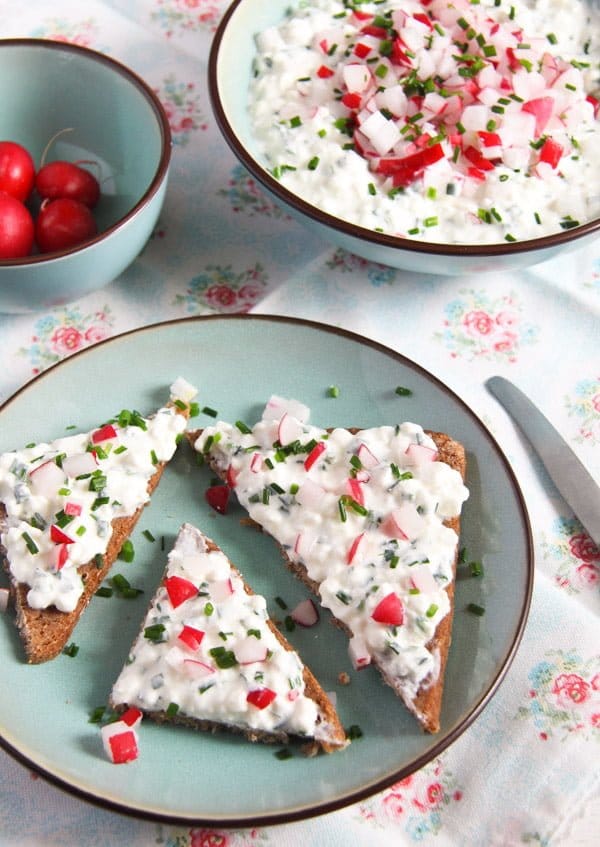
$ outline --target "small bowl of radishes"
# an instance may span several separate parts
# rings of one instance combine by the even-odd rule
[[[132,263],[149,239],[163,205],[171,154],[171,139],[168,121],[160,102],[148,84],[124,65],[96,51],[66,43],[40,39],[8,39],[0,41],[0,101],[3,105],[0,120],[0,313],[32,312],[71,302],[113,281]]]

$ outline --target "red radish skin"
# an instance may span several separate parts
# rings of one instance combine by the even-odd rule
[[[200,630],[189,625],[184,625],[181,631],[178,635],[178,639],[188,648],[193,651],[197,651],[205,635],[204,631]]]
[[[165,581],[165,586],[170,600],[173,607],[176,608],[189,599],[198,595],[198,589],[193,583],[186,579],[175,575],[167,578]]]
[[[262,689],[256,689],[249,692],[246,698],[247,702],[256,707],[257,709],[262,710],[266,708],[275,700],[277,695],[276,692],[268,688],[264,688]]]
[[[378,603],[371,616],[376,622],[392,626],[402,626],[404,619],[404,610],[401,598],[392,591]]]
[[[100,196],[100,186],[97,179],[87,170],[74,163],[66,161],[54,161],[41,166],[35,178],[35,187],[39,195],[44,199],[70,198],[79,202],[90,208],[96,205]]]
[[[33,219],[28,209],[22,202],[6,192],[0,191],[0,261],[5,260],[24,258],[30,254],[33,248],[34,240],[34,224]]]
[[[295,623],[306,628],[309,628],[317,624],[319,620],[319,613],[315,603],[309,598],[297,604],[290,614]]]
[[[205,498],[210,506],[216,511],[223,515],[227,512],[231,489],[229,485],[215,485],[208,488],[205,493]]]
[[[0,191],[5,192],[17,200],[24,202],[28,199],[34,186],[35,174],[35,166],[31,154],[21,145],[13,141],[5,140],[0,142]]]
[[[40,211],[35,222],[35,240],[41,253],[55,252],[74,248],[79,246],[95,236],[97,232],[97,226],[93,215],[89,208],[78,201],[67,198],[59,198],[42,204]]]

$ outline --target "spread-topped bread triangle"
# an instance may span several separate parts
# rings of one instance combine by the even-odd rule
[[[426,432],[413,422],[367,429],[325,429],[308,424],[309,409],[301,403],[274,396],[268,402],[261,419],[252,429],[243,422],[217,424],[187,437],[224,483],[220,491],[208,489],[207,498],[218,508],[232,489],[253,520],[277,540],[288,565],[314,592],[350,637],[349,652],[356,669],[373,663],[427,732],[439,731],[444,673],[451,636],[460,511],[468,492],[463,483],[466,462],[463,446],[444,433]]]
[[[144,417],[135,411],[125,410],[90,432],[69,435],[49,443],[40,443],[0,455],[0,549],[9,578],[16,614],[16,621],[29,663],[39,663],[54,658],[64,649],[81,615],[121,550],[157,484],[184,430],[196,390],[180,377],[171,386],[169,402],[150,417]]]
[[[183,524],[169,556],[164,578],[151,603],[139,634],[132,646],[128,659],[112,689],[109,703],[117,712],[134,706],[157,721],[170,721],[206,730],[224,729],[241,733],[253,741],[286,741],[289,735],[316,742],[328,752],[345,747],[347,740],[333,705],[311,672],[268,617],[265,599],[252,591],[241,575],[215,543],[190,524]]]

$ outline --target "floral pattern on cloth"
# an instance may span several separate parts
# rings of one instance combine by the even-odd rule
[[[193,314],[208,311],[224,313],[244,313],[249,311],[266,289],[268,277],[263,267],[258,262],[254,267],[236,273],[231,266],[207,266],[204,272],[193,278],[187,286],[186,293],[176,295],[175,303],[184,305],[188,313]]]
[[[186,145],[189,141],[192,132],[197,129],[206,130],[208,125],[200,104],[200,97],[193,82],[185,82],[177,80],[174,74],[169,74],[163,81],[162,86],[154,90],[161,102],[168,120],[172,135],[173,145]]]
[[[600,585],[600,549],[584,529],[576,518],[559,517],[554,523],[552,540],[542,542],[543,557],[555,566],[555,580],[558,585],[570,593],[577,594],[581,592],[597,590]]]
[[[74,44],[83,47],[92,47],[95,43],[98,33],[98,29],[97,22],[92,18],[88,18],[74,23],[66,19],[60,18],[48,18],[41,26],[35,29],[30,33],[31,37],[42,38]]]
[[[600,741],[600,655],[585,660],[575,651],[556,650],[547,652],[546,657],[532,668],[528,678],[531,685],[528,704],[519,708],[518,717],[531,720],[540,740],[545,741],[556,734],[562,741],[572,734],[582,735],[586,740]]]
[[[29,360],[32,375],[36,375],[67,356],[106,338],[112,334],[114,319],[109,305],[105,305],[103,309],[89,313],[83,313],[78,305],[57,310],[36,320],[29,346],[20,348],[19,354]]]
[[[162,826],[154,843],[163,847],[256,847],[267,844],[270,840],[266,830],[255,828],[251,829],[227,830],[208,828],[195,828],[181,832],[171,831],[168,836],[162,836]]]
[[[497,362],[517,363],[522,347],[536,343],[538,335],[538,327],[523,318],[523,306],[516,294],[512,293],[502,295],[498,297],[489,297],[484,291],[462,288],[457,297],[447,304],[445,308],[444,331],[434,333],[434,337],[448,348],[453,358],[461,357],[471,361],[480,359]]]
[[[338,248],[331,257],[326,260],[325,264],[328,269],[343,273],[359,271],[366,274],[371,284],[376,287],[387,284],[392,284],[396,277],[398,272],[394,269],[390,267],[369,261],[352,253],[347,251],[342,248]]]
[[[439,757],[414,774],[395,783],[383,792],[360,804],[358,808],[362,819],[378,827],[388,828],[390,823],[401,829],[414,841],[420,841],[427,835],[436,835],[441,830],[445,811],[462,800],[463,792],[452,772],[447,769],[445,757]]]
[[[167,38],[189,32],[196,32],[206,30],[214,33],[224,11],[228,4],[228,0],[156,0],[156,10],[151,13],[151,19],[157,23]]]
[[[250,217],[257,215],[262,215],[269,218],[291,220],[291,217],[274,202],[269,197],[260,187],[256,181],[242,165],[238,165],[233,168],[230,178],[227,183],[227,187],[219,190],[218,194],[228,199],[233,212],[243,212]]]
[[[569,417],[574,417],[579,425],[574,440],[578,443],[588,443],[591,447],[600,444],[600,376],[594,378],[582,379],[575,385],[573,395],[566,398],[565,403]]]

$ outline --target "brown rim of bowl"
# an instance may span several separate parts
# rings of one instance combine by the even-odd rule
[[[9,38],[0,40],[0,49],[7,46],[32,47],[74,53],[105,65],[120,75],[137,88],[150,105],[156,117],[161,137],[161,155],[153,179],[142,196],[128,213],[111,226],[79,245],[65,250],[32,255],[10,260],[0,260],[0,268],[39,264],[71,255],[87,248],[101,241],[127,223],[155,195],[164,179],[170,163],[172,142],[170,127],[163,107],[158,97],[145,81],[132,70],[120,62],[98,51],[78,45],[41,38]]]
[[[433,255],[480,258],[494,256],[507,256],[559,247],[595,232],[600,233],[600,217],[570,229],[537,238],[512,242],[502,242],[482,245],[472,244],[458,244],[454,245],[424,242],[380,233],[335,217],[304,200],[281,185],[247,150],[238,139],[236,132],[229,120],[221,100],[218,82],[218,66],[221,46],[230,20],[244,0],[234,0],[223,17],[213,39],[208,63],[208,84],[210,100],[217,123],[229,147],[248,170],[261,184],[279,199],[296,211],[320,224],[336,230],[346,236],[367,242],[379,247],[400,251]]]
[[[81,349],[39,374],[0,405],[0,413],[23,393],[53,372],[68,366],[71,359],[94,356],[94,350],[137,336],[155,333],[163,328],[191,324],[201,326],[212,323],[231,324],[249,322],[267,325],[271,322],[312,329],[346,339],[373,349],[395,361],[409,366],[432,381],[437,388],[456,403],[488,443],[504,470],[519,508],[525,540],[525,584],[516,626],[503,656],[484,690],[452,727],[432,737],[431,747],[392,773],[376,778],[335,798],[287,810],[241,814],[225,818],[208,815],[191,815],[165,812],[109,799],[100,793],[77,785],[73,779],[58,775],[4,738],[0,727],[0,747],[23,765],[65,791],[102,808],[139,819],[184,826],[204,826],[225,829],[255,826],[266,826],[296,822],[339,810],[372,796],[421,769],[454,743],[478,718],[496,694],[513,662],[521,643],[529,615],[534,585],[534,553],[532,529],[526,502],[516,475],[498,442],[482,420],[462,398],[431,371],[381,342],[363,336],[350,330],[316,321],[274,314],[215,314],[175,318],[136,328],[102,340],[91,347]]]

